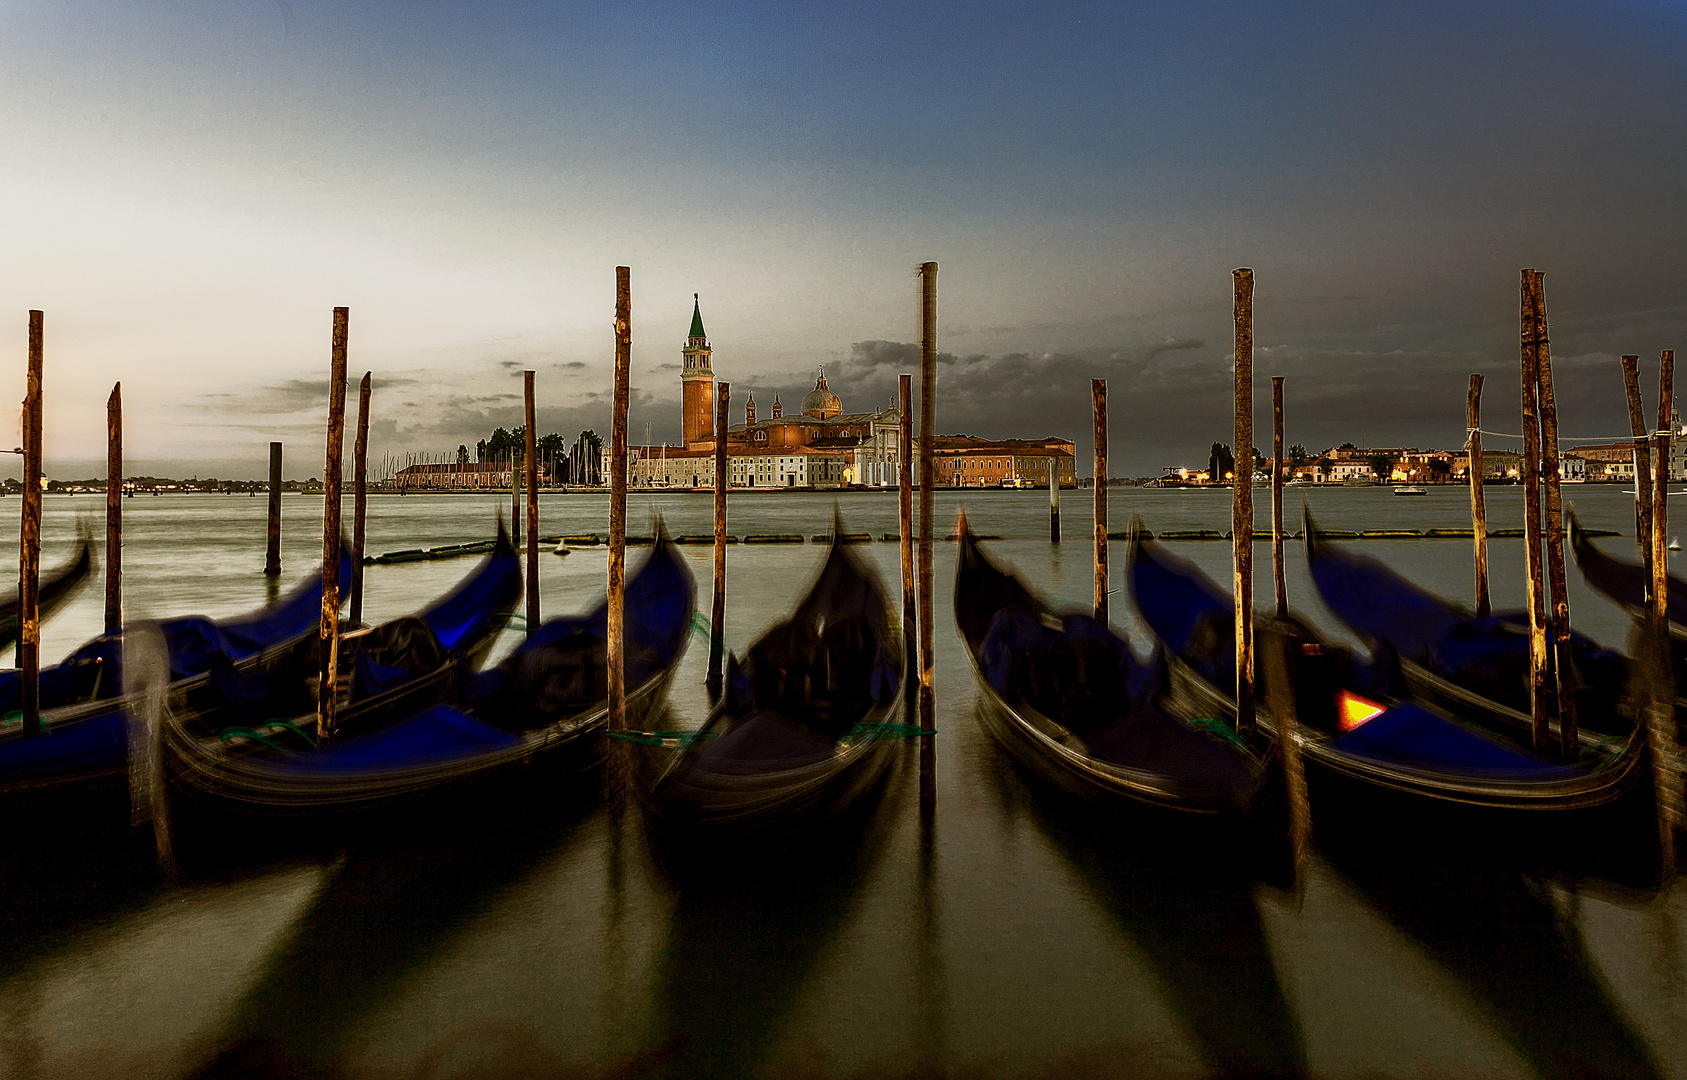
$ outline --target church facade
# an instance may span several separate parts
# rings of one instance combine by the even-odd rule
[[[795,413],[787,414],[777,393],[765,416],[760,415],[753,391],[745,396],[741,422],[718,434],[714,423],[715,382],[710,345],[702,321],[699,298],[694,295],[693,319],[681,355],[681,446],[629,446],[629,485],[633,487],[713,487],[716,437],[725,437],[730,487],[738,488],[794,488],[895,487],[899,481],[901,413],[893,403],[871,412],[845,413],[840,397],[829,387],[823,370]],[[994,442],[963,436],[942,438],[934,448],[939,486],[1011,486],[1039,470],[1045,484],[1051,463],[1063,484],[1075,485],[1073,443],[1060,439]],[[609,470],[605,448],[605,476]]]

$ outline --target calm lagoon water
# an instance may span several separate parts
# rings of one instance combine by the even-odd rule
[[[184,851],[178,873],[160,876],[106,836],[55,837],[49,846],[0,843],[0,1077],[244,1075],[374,1076],[901,1075],[1152,1077],[1227,1075],[1548,1077],[1590,1075],[1687,1077],[1687,889],[1639,890],[1508,868],[1505,858],[1442,860],[1433,842],[1319,845],[1298,896],[1224,874],[1196,874],[1145,854],[1133,829],[1094,823],[1026,780],[977,725],[975,688],[949,613],[955,545],[937,544],[938,812],[922,829],[904,774],[868,821],[801,862],[778,854],[714,876],[668,872],[656,861],[638,820],[579,777],[543,775],[494,807],[400,817],[376,835],[301,844],[260,834],[215,853]],[[264,499],[237,495],[126,499],[126,610],[131,614],[234,613],[263,604]],[[1090,592],[1090,493],[1063,492],[1065,544],[1047,542],[1047,492],[939,493],[937,535],[947,534],[962,505],[994,550],[1052,596],[1087,605]],[[726,642],[740,649],[801,595],[823,552],[810,544],[730,550]],[[368,545],[373,552],[485,538],[508,496],[373,498]],[[1467,493],[1451,488],[1404,500],[1381,488],[1296,492],[1330,529],[1468,527]],[[730,531],[822,533],[839,504],[849,531],[896,532],[894,494],[735,496]],[[1137,514],[1153,529],[1228,528],[1229,492],[1112,489],[1113,530]],[[1469,541],[1374,541],[1366,545],[1427,587],[1464,598],[1472,586]],[[455,582],[467,562],[368,567],[366,618],[408,613]],[[603,591],[604,551],[541,556],[545,614],[578,611]],[[300,577],[320,554],[320,498],[285,500],[284,582]],[[95,585],[44,627],[43,656],[57,658],[99,630],[103,601]],[[659,512],[675,535],[710,530],[708,495],[633,496],[633,532]],[[706,640],[693,639],[671,694],[671,726],[691,726],[705,715]],[[606,531],[606,498],[574,495],[542,499],[543,533]],[[66,552],[83,515],[99,528],[103,501],[54,497],[46,507],[47,565]],[[1614,488],[1587,487],[1570,494],[1586,525],[1632,531],[1632,501]],[[1589,634],[1621,645],[1627,624],[1572,574],[1572,613]],[[1491,542],[1495,605],[1523,605],[1521,540]],[[1289,547],[1289,593],[1302,612],[1325,624],[1297,546]],[[1230,572],[1228,543],[1177,545],[1222,580]],[[1489,489],[1490,526],[1521,524],[1517,491]],[[864,545],[895,595],[897,545]],[[1113,621],[1147,645],[1123,591],[1113,597]],[[687,548],[707,612],[710,552]],[[1257,596],[1270,597],[1268,546],[1259,544]],[[7,837],[34,835],[44,823],[11,817]],[[1124,543],[1113,543],[1113,583],[1123,587]]]

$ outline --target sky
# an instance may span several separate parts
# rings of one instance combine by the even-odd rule
[[[940,263],[938,430],[994,437],[1068,436],[1090,455],[1089,378],[1109,380],[1111,473],[1144,477],[1172,464],[1204,465],[1211,441],[1232,441],[1232,269],[1255,269],[1256,432],[1269,432],[1269,376],[1284,375],[1290,443],[1458,447],[1468,374],[1487,374],[1484,428],[1517,431],[1518,269],[1544,270],[1563,434],[1615,438],[1628,430],[1618,355],[1642,355],[1655,409],[1657,350],[1687,347],[1687,6],[1661,3],[699,4],[188,2],[0,2],[8,30],[0,39],[0,343],[0,397],[22,398],[28,309],[45,311],[48,475],[102,475],[106,394],[121,379],[130,472],[260,477],[270,439],[287,443],[287,476],[321,475],[332,307],[351,308],[350,370],[374,372],[371,457],[446,453],[520,421],[521,370],[536,370],[540,431],[608,430],[615,266],[633,268],[633,439],[678,440],[680,352],[698,293],[719,377],[765,404],[800,401],[821,366],[848,411],[873,409],[917,363],[917,263]]]

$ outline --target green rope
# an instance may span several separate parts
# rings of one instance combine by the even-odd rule
[[[691,621],[691,629],[700,636],[706,639],[711,638],[711,621],[700,612],[695,612]]]
[[[858,723],[840,737],[840,741],[847,743],[865,740],[932,736],[936,734],[936,730],[922,728],[917,725],[890,723]]]
[[[292,732],[305,740],[307,744],[313,748],[317,746],[317,741],[315,737],[295,724],[285,720],[276,719],[267,722],[259,729],[267,732],[271,729],[278,728],[284,729]]]
[[[524,615],[512,611],[495,618],[491,624],[494,629],[527,629],[527,621]]]
[[[1244,751],[1249,751],[1248,745],[1234,729],[1223,721],[1218,719],[1207,717],[1199,717],[1189,721],[1189,726],[1195,729],[1215,736],[1231,744]]]
[[[261,744],[279,752],[286,753],[291,752],[260,732],[247,728],[233,727],[224,730],[219,737],[226,742],[236,738],[247,739]]]

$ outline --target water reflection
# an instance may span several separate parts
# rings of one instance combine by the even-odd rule
[[[1284,994],[1256,903],[1248,863],[1215,838],[1215,830],[1177,821],[1166,814],[1087,808],[1040,783],[1000,748],[976,741],[976,767],[1006,818],[1020,813],[1034,822],[1151,969],[1167,1004],[1194,1041],[1205,1065],[1214,1075],[1232,1077],[1297,1077],[1306,1075],[1306,1055],[1299,1027]]]
[[[1520,870],[1498,850],[1480,850],[1474,844],[1450,851],[1444,837],[1399,835],[1401,829],[1369,834],[1360,829],[1327,829],[1316,838],[1322,854],[1361,894],[1469,989],[1506,1040],[1545,1078],[1623,1077],[1640,1079],[1662,1075],[1648,1047],[1614,1004],[1589,961],[1574,920],[1555,908],[1547,884]]]
[[[449,802],[383,821],[405,838],[384,844],[373,840],[343,852],[320,893],[262,965],[260,975],[231,1008],[214,1056],[195,1074],[202,1077],[283,1077],[334,1072],[364,1032],[371,1016],[401,994],[415,972],[510,890],[567,847],[595,802],[596,787],[579,791],[562,807],[549,792],[541,799],[537,783],[497,798],[499,814],[483,806],[464,820],[452,815],[462,804]]]
[[[806,982],[829,945],[849,923],[879,861],[905,797],[913,753],[903,753],[880,788],[847,815],[797,845],[761,848],[711,846],[707,854],[684,850],[678,837],[652,836],[654,854],[675,898],[667,950],[655,978],[662,1059],[650,1075],[683,1078],[757,1076],[769,1070],[771,1055]]]

